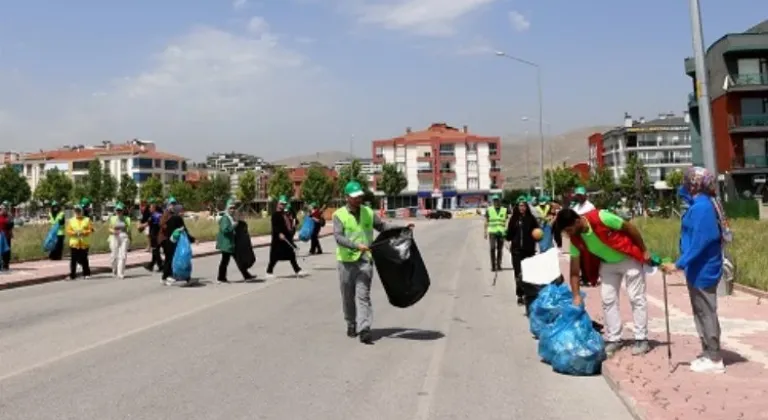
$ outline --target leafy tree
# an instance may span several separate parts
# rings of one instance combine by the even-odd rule
[[[46,172],[45,176],[40,181],[34,191],[34,199],[40,202],[50,202],[54,201],[63,202],[67,201],[71,195],[74,184],[67,174],[55,168]]]
[[[87,176],[85,177],[86,187],[86,196],[90,198],[94,209],[94,214],[100,214],[104,200],[102,196],[102,190],[103,170],[101,162],[98,160],[94,160],[89,163]]]
[[[276,199],[283,195],[288,197],[292,197],[294,193],[293,184],[286,170],[281,167],[277,167],[268,182],[268,193],[271,198]]]
[[[73,187],[71,191],[71,198],[74,203],[79,203],[80,200],[88,195],[88,190],[89,186],[88,175],[78,179],[73,183]]]
[[[184,205],[185,208],[192,209],[200,209],[200,198],[198,192],[193,185],[183,181],[175,181],[169,185],[168,191],[169,195],[175,198]]]
[[[138,196],[138,186],[130,175],[124,174],[120,180],[119,187],[117,195],[117,200],[125,204],[134,204],[137,196]]]
[[[545,186],[546,190],[545,193],[551,193],[554,189],[555,195],[564,193],[571,190],[580,184],[580,180],[578,174],[564,164],[561,166],[545,170]]]
[[[626,197],[631,209],[635,209],[635,204],[639,203],[644,206],[645,198],[650,191],[650,183],[647,171],[642,162],[638,160],[635,155],[630,155],[625,166],[624,173],[620,179],[619,184],[622,194]]]
[[[367,174],[362,173],[362,166],[359,160],[355,159],[348,165],[341,168],[338,175],[338,180],[337,184],[339,193],[343,195],[344,188],[348,182],[354,180],[360,183],[364,191],[369,192],[369,180]]]
[[[163,185],[159,178],[152,176],[145,181],[141,186],[139,192],[140,197],[142,201],[146,201],[150,199],[160,199],[164,196]]]
[[[602,191],[606,193],[610,193],[614,191],[616,187],[612,172],[608,169],[603,167],[594,170],[590,175],[588,182],[588,189],[595,191]]]
[[[222,208],[231,196],[231,185],[229,177],[224,174],[215,174],[213,177],[204,179],[201,182],[199,186],[199,199],[211,210]]]
[[[665,178],[666,183],[670,187],[676,192],[682,184],[684,175],[681,170],[675,170],[668,173]]]
[[[240,176],[237,194],[237,199],[248,206],[255,201],[257,193],[258,181],[255,171],[249,170]]]
[[[115,199],[117,195],[118,189],[118,182],[116,178],[105,168],[104,172],[102,175],[102,182],[101,186],[100,197],[103,202],[108,202]],[[131,202],[129,203],[124,203],[129,205],[133,203]]]
[[[326,204],[332,199],[334,187],[333,179],[327,175],[323,167],[318,165],[312,165],[308,170],[306,178],[302,184],[301,189],[301,198],[306,203],[316,203],[321,206]]]
[[[383,164],[382,171],[380,179],[378,183],[379,189],[384,192],[387,197],[397,197],[408,185],[408,180],[404,173],[398,170],[396,166],[392,164]]]
[[[0,202],[4,201],[8,201],[14,206],[28,201],[31,197],[31,189],[25,177],[20,173],[15,170],[12,166],[8,165],[0,169]]]

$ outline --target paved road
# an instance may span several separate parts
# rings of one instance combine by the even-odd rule
[[[529,420],[630,419],[625,409],[601,377],[574,378],[557,375],[537,360],[535,341],[528,335],[526,320],[514,304],[512,283],[508,277],[492,288],[479,221],[459,220],[419,223],[416,237],[432,274],[433,287],[421,303],[404,311],[389,306],[377,280],[374,297],[377,344],[367,347],[345,336],[333,255],[307,258],[305,264],[313,274],[304,280],[291,277],[287,263],[277,268],[278,279],[265,283],[216,284],[205,281],[212,279],[218,258],[195,259],[195,273],[203,277],[203,288],[162,287],[157,276],[147,276],[143,269],[132,270],[123,282],[102,277],[76,282],[60,282],[0,292],[0,419],[18,420],[87,419],[190,419],[360,419],[373,420],[524,419]],[[258,250],[259,264],[263,267],[266,250]],[[325,240],[326,250],[334,250],[330,240]],[[237,279],[233,266],[230,279]]]

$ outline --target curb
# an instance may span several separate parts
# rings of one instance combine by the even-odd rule
[[[613,392],[615,393],[622,403],[627,409],[632,418],[636,420],[647,420],[644,414],[638,406],[635,399],[626,393],[621,387],[610,375],[604,367],[603,367],[601,375]]]
[[[751,295],[756,297],[759,299],[768,299],[768,292],[764,291],[751,287],[743,285],[737,283],[733,283],[733,288],[743,293]]]
[[[64,280],[68,275],[57,274],[55,275],[49,275],[16,281],[8,283],[0,284],[0,291],[47,283]],[[200,252],[193,255],[193,259],[211,256],[219,254],[219,250]],[[107,273],[111,271],[109,267],[95,267],[91,269],[91,274],[98,274]],[[135,262],[126,264],[126,269],[140,267],[148,262]],[[254,249],[264,248],[271,245],[268,243],[251,246]],[[320,239],[333,235],[333,232],[325,233],[319,235]],[[265,237],[266,235],[255,236],[255,238]],[[210,243],[215,241],[206,241],[205,243]],[[95,254],[99,256],[104,254]]]

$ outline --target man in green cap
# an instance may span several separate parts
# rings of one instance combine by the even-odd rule
[[[578,215],[583,215],[593,210],[595,210],[595,206],[588,200],[586,190],[583,186],[579,186],[574,189],[574,204],[572,208]]]
[[[485,217],[484,230],[484,238],[490,242],[490,254],[492,271],[500,271],[501,267],[502,255],[504,247],[504,240],[506,232],[506,227],[508,215],[507,208],[501,206],[501,200],[499,195],[492,195],[492,205],[488,207]]]
[[[360,343],[373,344],[373,338],[371,333],[372,309],[370,291],[373,274],[373,261],[370,248],[373,241],[374,229],[380,232],[396,227],[383,222],[372,208],[362,205],[365,193],[360,183],[354,180],[347,183],[344,190],[348,203],[333,214],[334,237],[337,244],[336,257],[341,289],[342,304],[344,317],[347,324],[347,336],[352,338],[359,334]],[[412,229],[414,225],[409,223],[408,227]]]
[[[288,201],[288,197],[283,195],[278,198],[275,212],[271,214],[271,238],[269,260],[266,271],[266,275],[267,279],[274,278],[274,269],[278,261],[289,261],[297,277],[301,277],[306,274],[297,263],[296,254],[297,247],[294,241],[295,230],[294,219],[294,215],[287,211]]]
[[[131,219],[125,213],[125,206],[119,202],[115,205],[115,214],[109,218],[109,233],[110,231],[109,245],[111,253],[110,260],[113,276],[119,279],[123,279],[130,242]]]

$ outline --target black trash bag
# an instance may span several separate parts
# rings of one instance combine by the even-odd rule
[[[239,220],[235,228],[235,248],[234,259],[239,268],[246,270],[250,269],[255,264],[256,260],[255,254],[252,245],[247,223]]]
[[[407,308],[418,302],[428,291],[430,284],[429,274],[413,237],[413,232],[407,228],[397,228],[381,232],[371,246],[371,250],[375,266],[391,305],[400,308]]]

